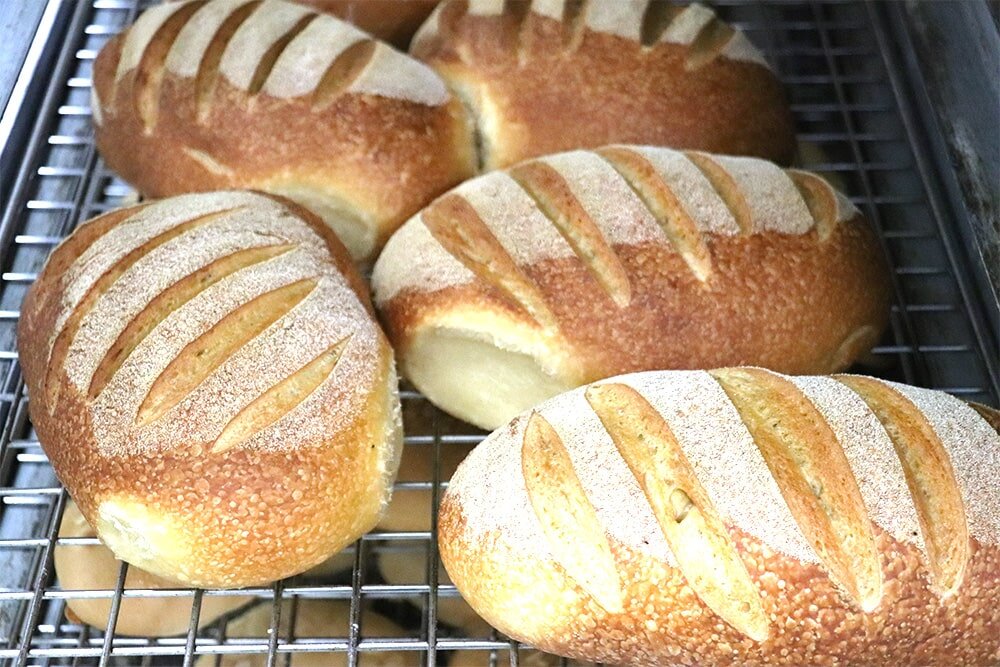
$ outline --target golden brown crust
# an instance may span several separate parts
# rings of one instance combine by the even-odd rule
[[[59,248],[26,297],[18,337],[33,422],[52,465],[85,516],[117,555],[161,576],[192,585],[226,587],[265,583],[302,571],[324,560],[373,526],[383,510],[399,460],[398,403],[391,350],[372,319],[361,280],[343,251],[327,252],[334,239],[312,236],[316,222],[301,221],[282,201],[248,193],[212,193],[156,202],[86,224]],[[122,254],[144,226],[160,225],[209,206],[222,207],[229,214],[162,247],[158,256],[141,258],[162,265],[160,273],[187,271],[176,266],[184,255],[203,256],[206,263],[236,243],[241,233],[297,247],[267,263],[248,265],[179,305],[135,346],[99,396],[88,397],[87,360],[94,355],[74,341],[64,356],[50,358],[51,342],[87,278],[87,267],[76,260],[88,252],[113,258]],[[221,298],[246,303],[266,271],[282,266],[284,271],[317,271],[315,291],[275,326],[222,361],[199,387],[149,425],[138,424],[127,406],[139,404],[163,365],[157,366],[159,328],[174,327],[180,342],[210,330],[203,319]],[[341,302],[322,305],[352,331],[334,369],[319,384],[307,383],[308,395],[269,396],[263,389],[285,372],[275,373],[254,390],[247,382],[280,364],[292,351],[279,341],[294,335],[305,359],[330,343],[307,333],[311,309],[321,305],[323,284],[336,291],[342,285]],[[142,314],[144,282],[164,279],[147,268],[137,283],[110,286],[92,308],[83,314],[80,331],[127,325],[113,319],[114,294],[134,294],[124,305]],[[272,402],[267,421],[252,423],[228,449],[216,453],[212,447],[223,426],[262,395]],[[191,398],[222,375],[229,377],[227,385],[236,403],[227,403],[224,391],[198,401]],[[228,375],[248,349],[262,351],[241,374]],[[115,390],[123,400],[110,403],[105,395]]]
[[[490,430],[536,402],[587,381],[638,370],[698,368],[750,364],[796,374],[841,371],[874,345],[887,322],[889,303],[888,273],[875,236],[853,204],[818,177],[783,170],[764,160],[636,146],[617,146],[550,155],[469,180],[435,201],[396,232],[381,255],[372,274],[373,293],[405,375],[435,403],[453,415]],[[490,377],[466,387],[467,364],[456,360],[460,351],[475,359],[477,372]],[[795,181],[810,178],[812,188],[803,191]]]
[[[366,231],[370,238],[347,244],[357,259],[368,259],[400,223],[442,191],[471,174],[474,167],[467,117],[459,101],[446,97],[429,104],[416,99],[345,91],[322,109],[313,104],[313,93],[276,96],[265,81],[257,92],[233,84],[225,71],[217,71],[201,62],[198,77],[176,72],[170,35],[161,30],[149,42],[154,47],[162,44],[171,54],[156,60],[147,48],[142,59],[162,79],[152,89],[142,66],[118,72],[129,30],[111,39],[98,55],[94,67],[94,89],[99,110],[95,127],[96,144],[109,166],[148,197],[164,197],[181,193],[233,188],[252,188],[289,195],[311,206],[313,195]],[[276,8],[270,4],[242,9],[251,16],[231,26],[232,30]],[[201,96],[199,80],[206,68],[215,85],[207,96]],[[139,113],[145,98],[156,112]],[[189,14],[188,21],[199,21],[198,11]],[[313,206],[325,218],[334,214]]]
[[[648,47],[641,42],[642,3],[620,3],[635,15],[626,18],[619,35],[596,29],[587,13],[596,11],[588,5],[573,19],[558,20],[533,11],[513,11],[520,3],[506,3],[503,14],[492,15],[469,11],[469,3],[455,0],[445,3],[416,36],[410,52],[432,65],[467,102],[477,115],[485,167],[500,168],[526,158],[572,148],[586,148],[612,143],[634,143],[694,149],[727,154],[760,156],[787,165],[793,158],[795,143],[791,113],[777,77],[763,64],[728,56],[725,50],[694,37],[694,44],[659,41]],[[691,54],[708,50],[708,57],[696,62]],[[720,25],[714,18],[708,25]]]
[[[957,664],[984,667],[1000,661],[1000,647],[995,639],[1000,631],[1000,549],[974,544],[964,586],[953,597],[943,600],[932,592],[917,550],[877,530],[876,544],[882,556],[886,595],[878,608],[866,614],[847,603],[819,565],[801,563],[771,550],[735,527],[729,533],[760,592],[765,613],[772,619],[770,638],[758,644],[722,621],[690,590],[679,570],[617,543],[612,545],[628,604],[622,614],[608,614],[566,575],[558,564],[524,557],[523,552],[510,548],[501,536],[473,540],[452,539],[463,534],[462,502],[446,495],[440,511],[440,554],[454,583],[487,621],[503,632],[552,653],[585,660],[651,667],[664,664],[699,666],[739,664],[747,667],[916,665],[948,667]],[[538,626],[529,634],[516,619],[535,618]],[[565,618],[573,619],[572,627],[588,629],[571,634],[558,624]],[[554,620],[550,626],[544,622],[548,611]],[[543,599],[559,608],[546,608]]]
[[[886,322],[889,295],[884,279],[884,266],[875,239],[866,222],[859,216],[839,226],[829,240],[820,243],[815,232],[800,236],[773,233],[742,237],[708,237],[715,273],[707,285],[700,283],[677,252],[658,244],[615,248],[635,292],[629,306],[620,308],[594,284],[591,274],[574,258],[543,261],[526,270],[555,316],[581,383],[636,370],[702,368],[749,363],[792,374],[840,371],[876,341]],[[525,328],[535,323],[498,291],[479,282],[429,292],[405,291],[379,307],[404,369],[411,335],[440,318],[440,314],[474,304],[481,309],[503,313],[522,320]],[[867,332],[847,354],[840,347],[862,328]]]
[[[535,407],[488,436],[455,472],[442,503],[438,532],[441,560],[464,598],[483,618],[511,637],[557,654],[611,664],[670,665],[993,665],[1000,656],[1000,569],[1000,493],[994,483],[1000,435],[980,414],[948,394],[869,378],[781,376],[759,368],[627,374],[564,393]],[[946,498],[957,488],[960,506],[932,516],[935,522],[962,524],[962,529],[938,535],[921,506],[927,498]],[[968,556],[948,587],[935,582],[939,553],[959,550]],[[539,459],[528,450],[539,447],[537,423],[547,423],[548,439],[562,453]],[[944,458],[920,460],[920,479],[913,485],[912,462],[926,450],[916,437],[928,437]],[[609,545],[611,564],[591,555],[586,568],[577,560],[599,542]],[[909,401],[888,401],[857,385],[861,379]],[[871,579],[867,597],[843,581]],[[846,511],[841,494],[849,486],[858,502]],[[568,529],[552,531],[552,517],[591,517],[555,524]],[[830,561],[831,551],[848,558],[843,566]],[[812,503],[829,517],[802,509]],[[931,549],[932,538],[947,548]]]

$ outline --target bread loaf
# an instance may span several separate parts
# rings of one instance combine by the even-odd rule
[[[391,350],[373,318],[363,284],[343,247],[317,218],[290,202],[251,192],[221,192],[181,196],[117,210],[84,224],[56,249],[25,299],[17,337],[33,425],[56,472],[101,540],[118,557],[153,574],[189,585],[222,588],[261,584],[304,571],[331,556],[376,524],[388,501],[401,447],[397,386]]]
[[[373,291],[405,375],[437,406],[478,426],[492,429],[541,400],[581,384],[624,372],[753,364],[791,373],[818,373],[842,370],[877,341],[889,314],[888,274],[875,237],[856,208],[818,176],[805,172],[781,169],[766,161],[647,147],[614,146],[545,157],[470,180],[432,203],[394,234],[373,269]]]
[[[461,103],[452,97],[439,77],[424,65],[334,17],[282,0],[198,0],[157,5],[144,12],[133,26],[107,42],[94,63],[93,103],[96,144],[109,166],[148,197],[162,197],[186,192],[248,187],[284,195],[312,209],[332,227],[357,260],[369,259],[393,229],[436,195],[474,171],[470,124]]]
[[[1000,413],[980,406],[993,425],[969,405],[946,394],[862,376],[791,377],[756,368],[730,368],[713,371],[649,372],[611,378],[558,396],[493,433],[460,466],[442,502],[439,529],[440,556],[454,583],[473,608],[504,633],[550,652],[614,665],[855,665],[988,666],[1000,663],[1000,432]]]
[[[121,564],[104,545],[77,545],[57,544],[54,549],[54,566],[59,588],[69,594],[66,600],[66,615],[70,620],[87,624],[104,631],[107,625],[112,601],[112,597],[75,597],[73,591],[115,591]],[[160,637],[187,633],[191,622],[193,591],[190,595],[162,597],[122,597],[114,630],[117,635]],[[250,603],[254,598],[243,595],[211,595],[202,597],[199,618],[199,628],[209,624],[221,616]],[[95,537],[96,533],[83,517],[75,503],[70,500],[66,504],[59,530],[59,538]],[[124,584],[124,591],[168,589],[179,588],[178,584],[129,566]]]
[[[380,39],[387,41],[400,48],[406,49],[413,34],[434,8],[437,0],[297,0],[295,1],[339,17]]]
[[[746,36],[718,19],[711,9],[696,3],[683,8],[661,0],[539,0],[516,2],[493,0],[452,0],[441,3],[414,38],[410,52],[436,69],[476,116],[481,161],[487,169],[501,168],[530,157],[569,149],[595,147],[610,143],[637,143],[763,157],[786,165],[793,159],[795,141],[792,117],[779,80]]]

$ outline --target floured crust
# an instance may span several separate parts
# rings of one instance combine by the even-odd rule
[[[517,639],[558,654],[612,664],[869,665],[987,665],[1000,658],[996,637],[1000,624],[1000,555],[996,484],[969,486],[962,469],[974,468],[979,478],[996,476],[1000,436],[973,410],[922,413],[937,433],[964,433],[978,444],[975,452],[944,435],[941,440],[956,474],[970,528],[970,556],[956,592],[945,595],[933,588],[925,548],[892,442],[865,403],[846,386],[830,378],[788,378],[811,402],[839,439],[866,504],[874,535],[883,583],[877,606],[864,613],[833,579],[805,539],[754,442],[755,437],[708,372],[636,373],[603,381],[598,386],[626,385],[636,390],[666,422],[727,527],[729,536],[750,576],[769,622],[766,640],[754,641],[715,614],[690,586],[634,476],[582,388],[558,396],[492,433],[459,467],[441,504],[439,542],[443,563],[465,599],[492,625]],[[522,472],[522,444],[531,415],[546,419],[558,434],[612,547],[625,605],[622,612],[609,611],[562,566],[550,548]],[[882,383],[908,393],[926,393],[929,401],[953,402],[939,393]]]
[[[285,193],[310,206],[342,235],[356,259],[369,259],[395,227],[441,191],[470,174],[474,168],[469,123],[462,105],[449,94],[440,78],[432,70],[342,21],[281,0],[211,0],[206,3],[173,3],[150,9],[129,30],[107,42],[95,62],[94,86],[101,122],[96,125],[96,143],[109,165],[147,196],[160,197],[186,192],[241,187]],[[345,53],[362,45],[370,45],[368,52]]]
[[[404,225],[388,243],[373,272],[373,292],[406,375],[411,346],[418,336],[446,327],[491,340],[496,346],[513,350],[531,349],[527,341],[543,338],[546,348],[532,355],[568,387],[624,372],[653,369],[700,368],[751,363],[790,373],[828,372],[842,369],[873,345],[886,322],[889,298],[885,269],[874,235],[854,208],[838,208],[836,218],[819,225],[787,174],[762,160],[711,157],[723,164],[743,164],[737,191],[753,204],[767,192],[774,201],[749,208],[750,217],[738,223],[730,204],[682,152],[646,147],[616,147],[646,159],[680,207],[670,218],[690,225],[686,228],[660,218],[604,157],[608,151],[577,151],[539,159],[559,174],[606,244],[603,265],[575,249],[520,185],[504,172],[495,172],[467,182],[452,192],[466,200],[526,279],[551,318],[537,318],[526,308],[535,302],[515,298],[499,289],[497,281],[476,273],[461,252],[446,249],[427,225],[427,210]],[[598,278],[605,265],[620,265],[630,291],[618,300]],[[687,249],[704,248],[705,277],[693,271]],[[483,331],[466,313],[496,314],[500,322]],[[477,424],[491,429],[499,423]],[[467,224],[454,219],[456,229]]]
[[[709,8],[696,4],[670,11],[661,25],[647,0],[584,3],[582,9],[568,9],[565,0],[536,0],[531,3],[469,3],[453,0],[441,4],[414,37],[410,52],[436,69],[477,115],[484,146],[482,160],[487,168],[504,167],[530,156],[618,142],[648,144],[763,157],[787,165],[796,149],[791,115],[779,82],[757,49],[740,33],[720,22]]]
[[[343,248],[317,218],[292,203],[249,191],[181,196],[111,213],[86,224],[58,248],[26,298],[18,335],[34,424],[58,475],[106,544],[120,557],[160,575],[188,584],[227,587],[266,582],[298,572],[327,558],[374,524],[384,508],[398,461],[400,428],[392,354],[371,313],[363,285]],[[275,311],[261,311],[262,296],[295,294]],[[186,354],[188,371],[163,382]],[[142,523],[134,540],[118,535]],[[242,326],[229,325],[236,312],[245,313]]]

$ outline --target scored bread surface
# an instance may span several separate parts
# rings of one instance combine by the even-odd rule
[[[452,0],[441,2],[415,36],[409,52],[435,68],[475,118],[480,162],[484,170],[506,167],[526,158],[576,148],[589,148],[612,143],[648,144],[768,158],[785,165],[791,162],[795,149],[793,121],[780,82],[744,34],[721,21],[712,10],[698,4],[681,7],[655,0],[572,2],[471,2]]]
[[[646,160],[661,183],[673,193],[686,216],[700,234],[731,236],[771,233],[805,235],[818,224],[788,172],[764,160],[682,152],[664,148],[623,146],[595,151],[574,151],[536,159],[557,171],[610,246],[617,247],[652,242],[664,247],[671,244],[662,227],[670,221],[658,221],[614,165],[614,150],[625,151]],[[504,170],[471,179],[451,191],[469,202],[509,255],[520,267],[548,259],[574,257],[574,250],[526,191]],[[445,258],[446,251],[427,230],[421,213],[406,223],[388,243],[373,273],[373,287],[376,303],[383,304],[404,291],[433,291],[473,281],[474,273],[457,269],[454,262]],[[731,207],[691,156],[715,165],[733,180],[735,195],[745,200],[749,215],[741,227]],[[835,209],[833,223],[843,223],[860,214],[852,202],[823,182]],[[413,263],[399,261],[398,256],[406,252]],[[415,242],[423,252],[410,252]],[[430,267],[442,266],[441,272]]]
[[[690,511],[716,512],[754,579],[755,590],[769,615],[764,637],[750,637],[735,618],[720,617],[690,576],[706,576],[682,566],[663,537],[668,527],[658,521],[640,475],[656,475],[655,466],[631,471],[615,441],[623,435],[602,422],[588,386],[549,400],[490,435],[458,468],[442,504],[441,542],[444,564],[466,599],[493,624],[517,638],[549,651],[599,661],[647,664],[899,664],[902,659],[919,664],[987,664],[999,656],[996,569],[1000,563],[1000,491],[994,481],[1000,467],[1000,436],[978,412],[948,394],[870,379],[917,406],[909,417],[929,423],[951,463],[937,492],[958,490],[964,510],[972,554],[952,591],[935,588],[922,527],[894,443],[875,414],[847,382],[851,377],[787,377],[759,369],[746,369],[756,384],[770,377],[789,386],[815,408],[849,461],[851,480],[836,479],[830,467],[809,482],[818,498],[828,497],[826,485],[857,485],[878,546],[875,566],[883,579],[874,605],[865,606],[840,584],[806,536],[804,519],[791,513],[787,493],[770,470],[753,427],[743,419],[722,387],[729,370],[691,371],[636,373],[598,382],[593,387],[629,387],[653,407],[675,438],[711,505],[684,509],[674,517],[680,526]],[[570,493],[550,495],[546,504],[533,499],[522,453],[527,451],[532,421],[541,418],[553,428],[596,516],[616,559],[605,581],[621,581],[624,611],[607,605],[608,589],[594,587],[597,575],[582,576],[579,567],[560,558],[566,545],[552,543],[553,533],[545,527],[560,503],[574,503]],[[552,612],[550,620],[516,615],[518,604]],[[863,554],[858,543],[842,542],[832,548]],[[499,576],[505,566],[530,580]],[[709,573],[708,591],[713,577],[730,577],[728,572]],[[745,611],[758,602],[746,598]],[[964,521],[958,514],[944,520]]]
[[[326,423],[316,408],[334,412],[333,418],[348,423],[358,416],[357,387],[371,387],[377,382],[379,334],[354,290],[329,262],[325,241],[280,203],[258,194],[235,192],[183,197],[146,206],[94,242],[64,274],[65,290],[56,324],[49,336],[49,350],[66,319],[100,276],[134,249],[182,223],[200,219],[205,222],[153,249],[130,267],[87,312],[64,358],[49,363],[63,363],[68,380],[80,393],[86,393],[98,364],[124,329],[155,296],[188,275],[238,250],[279,247],[280,254],[241,270],[206,288],[171,314],[142,340],[91,405],[94,433],[101,450],[109,455],[175,447],[187,442],[212,442],[247,403],[339,341],[346,342],[329,381],[276,423],[254,434],[240,446],[286,448],[323,440]],[[183,348],[207,332],[232,311],[262,295],[303,280],[315,282],[308,295],[258,337],[241,347],[167,414],[148,425],[136,429],[137,411],[158,377]]]
[[[493,429],[539,400],[590,381],[627,372],[753,364],[792,374],[841,372],[876,343],[889,312],[887,270],[876,237],[856,207],[817,174],[780,168],[764,160],[645,146],[612,145],[594,150],[579,150],[537,158],[469,180],[437,199],[402,226],[388,241],[372,272],[372,289],[405,375],[439,407],[482,428]],[[493,388],[480,381],[466,388],[455,354],[477,347],[477,370],[499,381]]]
[[[62,482],[116,557],[167,579],[197,586],[233,587],[260,584],[301,572],[326,559],[375,525],[386,506],[399,458],[401,430],[395,370],[390,348],[373,317],[362,280],[342,245],[316,216],[287,200],[247,190],[185,195],[117,210],[83,224],[55,250],[26,298],[18,335],[32,417],[41,443]]]
[[[207,52],[220,27],[240,7],[254,6],[254,10],[230,38],[219,63],[219,72],[235,87],[248,91],[255,74],[268,52],[304,18],[310,22],[287,43],[270,71],[262,90],[275,97],[296,97],[313,92],[337,57],[353,44],[371,37],[347,23],[285,0],[210,0],[188,0],[155,7],[143,13],[127,33],[116,71],[115,80],[120,80],[140,64],[148,46],[166,21],[192,3],[199,6],[185,23],[168,51],[165,61],[166,70],[184,79],[197,76]],[[379,42],[377,54],[347,90],[402,99],[432,106],[445,104],[449,97],[443,82],[429,68]]]
[[[619,0],[615,2],[596,1],[586,3],[582,25],[591,31],[613,35],[636,41],[642,38],[644,19],[650,5],[660,0]],[[715,13],[704,5],[694,3],[680,9],[660,34],[659,42],[688,45],[693,43],[708,23],[717,20]],[[731,59],[755,63],[768,67],[767,63],[760,51],[739,31],[734,31],[720,51],[720,55]],[[531,0],[529,12],[560,22],[566,19],[568,0]],[[419,50],[421,44],[437,37],[440,30],[440,16],[446,9],[448,3],[441,3],[413,38],[414,49]],[[501,16],[507,7],[503,0],[469,0],[468,13],[475,16]]]
[[[97,145],[108,165],[149,198],[236,188],[257,189],[291,198],[325,220],[357,259],[367,262],[400,223],[432,198],[474,171],[470,121],[458,100],[451,95],[442,79],[428,66],[336,18],[286,0],[188,0],[157,5],[142,13],[134,24],[107,42],[95,59],[92,97]]]

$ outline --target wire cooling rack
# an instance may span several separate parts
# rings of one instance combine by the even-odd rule
[[[56,546],[97,546],[94,538],[57,538],[57,530],[68,499],[37,442],[30,423],[16,355],[14,333],[24,292],[53,246],[78,223],[119,205],[133,194],[104,167],[93,146],[89,102],[91,63],[103,42],[135,18],[141,0],[82,0],[72,6],[53,69],[39,74],[47,81],[0,224],[0,379],[0,657],[0,662],[17,666],[96,665],[218,665],[238,654],[250,665],[328,665],[504,665],[569,664],[555,660],[548,662],[478,623],[456,628],[442,619],[446,605],[453,621],[460,598],[440,567],[436,547],[436,501],[449,473],[440,462],[479,442],[483,434],[443,415],[407,386],[402,391],[409,453],[429,457],[424,476],[397,483],[395,502],[408,502],[427,518],[420,530],[371,532],[343,555],[342,572],[300,576],[265,587],[237,592],[254,598],[270,628],[245,637],[231,615],[198,629],[202,607],[208,599],[235,593],[183,589],[122,591],[128,566],[119,567],[116,586],[98,590],[63,590],[52,571]],[[877,349],[857,367],[863,372],[945,390],[966,399],[998,404],[997,345],[985,323],[988,306],[976,301],[970,281],[933,169],[936,160],[921,141],[919,120],[908,100],[884,7],[850,2],[771,2],[747,4],[723,0],[718,11],[758,44],[786,83],[796,118],[804,166],[825,173],[853,198],[877,230],[893,271],[894,302],[890,329]],[[192,609],[188,633],[168,638],[135,638],[116,633],[122,600],[142,598],[179,598]],[[77,597],[110,600],[110,614],[102,628],[85,626],[67,617],[67,601]],[[300,612],[314,599],[342,600],[343,614],[310,633],[298,632]],[[409,566],[386,582],[379,564],[402,558]],[[372,624],[372,613],[391,617],[397,626],[390,633]]]

